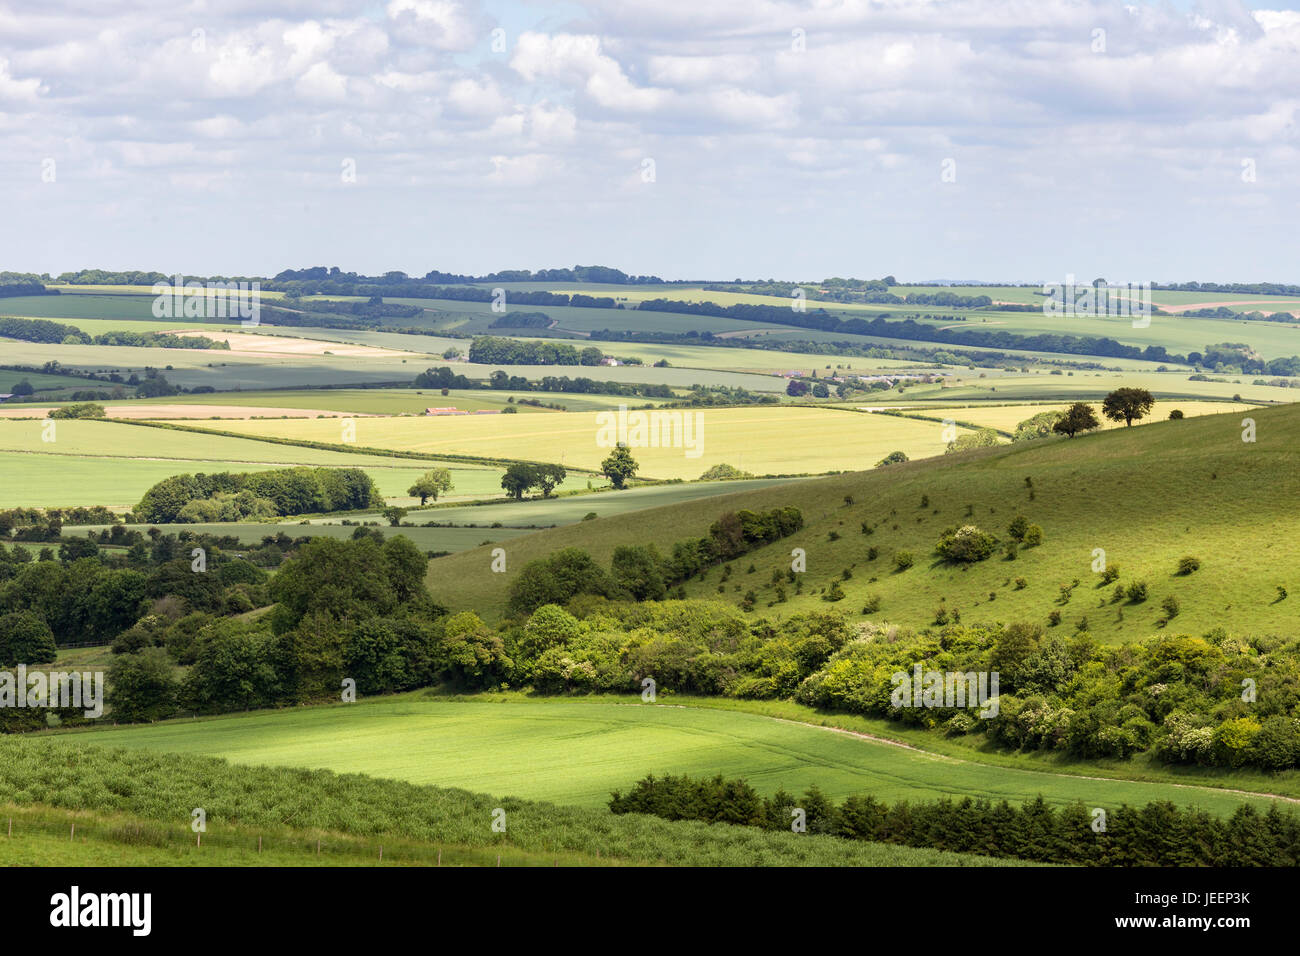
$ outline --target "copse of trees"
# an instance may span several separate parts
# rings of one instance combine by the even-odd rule
[[[1012,437],[1012,443],[1027,441],[1049,436],[1056,433],[1055,426],[1064,416],[1063,412],[1053,410],[1038,413],[1022,421],[1017,425]]]
[[[723,513],[710,527],[706,537],[676,541],[669,556],[663,557],[653,545],[626,545],[616,548],[609,573],[599,567],[587,552],[577,548],[565,548],[551,556],[527,563],[511,583],[508,608],[512,615],[528,614],[545,604],[562,604],[581,594],[636,600],[657,600],[665,596],[667,588],[682,583],[707,568],[794,533],[804,525],[800,510],[792,506],[761,512],[745,510]]]
[[[180,542],[176,536],[159,536],[148,544],[138,539],[126,554],[105,552],[91,538],[65,539],[60,546],[58,560],[22,560],[23,549],[0,546],[0,614],[39,620],[57,644],[80,642],[106,643],[119,640],[150,613],[161,613],[168,621],[195,611],[218,614],[242,613],[267,604],[265,573],[248,561],[228,557],[210,537]],[[202,542],[206,570],[197,571],[190,552]],[[152,643],[137,632],[127,639],[126,645]],[[15,617],[8,624],[16,629],[20,619]],[[24,638],[24,646],[35,646]]]
[[[509,365],[586,365],[590,366],[599,365],[604,356],[599,349],[588,347],[580,350],[566,343],[545,341],[535,342],[516,339],[490,336],[475,337],[471,342],[468,354],[470,362],[480,364]]]
[[[103,405],[92,402],[72,404],[51,410],[48,417],[52,419],[101,419],[106,417],[106,410]]]
[[[552,493],[567,477],[567,472],[563,465],[526,463],[513,463],[508,466],[501,480],[501,486],[512,498],[522,499],[525,493],[533,489],[538,490],[544,498],[550,497]]]
[[[299,549],[295,557],[284,564],[271,582],[270,597],[278,603],[270,618],[277,634],[296,628],[307,617],[327,616],[337,620],[353,620],[366,615],[388,615],[401,607],[410,608],[420,605],[427,611],[433,607],[423,585],[428,559],[407,537],[397,536],[380,543],[367,536],[349,541],[324,537],[314,538]]]
[[[382,505],[383,500],[370,475],[356,468],[292,467],[251,473],[183,474],[164,479],[147,490],[134,512],[140,521],[166,523],[214,520],[238,520],[246,515],[289,515],[365,509]],[[215,501],[217,508],[189,508],[191,503]],[[214,513],[222,516],[248,508],[236,518],[210,517]],[[236,496],[233,500],[219,496]]]

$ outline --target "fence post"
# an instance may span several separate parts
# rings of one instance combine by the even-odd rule
[[[258,840],[258,851],[259,855],[262,851],[262,837],[259,833]]]
[[[379,860],[382,861],[383,851],[382,845],[380,845],[379,848]]]
[[[70,837],[70,841],[73,841],[75,838],[75,822],[71,824]]]

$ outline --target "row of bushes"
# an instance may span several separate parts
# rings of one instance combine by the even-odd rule
[[[215,340],[202,336],[181,336],[169,333],[142,331],[111,331],[92,336],[74,326],[43,319],[0,316],[0,337],[47,344],[92,344],[97,345],[230,350],[228,342]]]
[[[1168,801],[1151,802],[1140,808],[1090,808],[1078,803],[1056,809],[1039,798],[1019,806],[970,798],[886,804],[869,795],[850,797],[838,805],[814,786],[799,799],[781,791],[763,799],[746,781],[649,775],[627,793],[613,792],[608,805],[613,814],[649,814],[666,819],[738,824],[790,832],[800,810],[804,832],[864,841],[1062,864],[1097,866],[1263,866],[1292,867],[1300,865],[1300,818],[1274,803],[1265,814],[1244,803],[1227,820],[1196,808],[1181,808]]]

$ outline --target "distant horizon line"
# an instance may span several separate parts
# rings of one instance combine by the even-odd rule
[[[952,278],[935,278],[899,280],[891,274],[879,277],[828,276],[818,280],[771,278],[666,278],[650,274],[627,273],[617,267],[599,266],[576,266],[535,269],[505,269],[480,275],[474,275],[430,270],[434,275],[414,275],[402,272],[403,278],[388,281],[427,282],[431,284],[471,284],[485,282],[569,282],[594,285],[741,285],[771,283],[798,285],[812,285],[832,279],[871,282],[894,277],[891,288],[915,286],[988,287],[1037,287],[1061,284],[1060,276],[1049,280],[999,280]],[[372,275],[340,269],[336,274],[310,279],[277,279],[283,272],[303,272],[309,269],[338,267],[308,267],[308,269],[283,269],[275,274],[249,274],[217,273],[197,274],[179,273],[183,278],[194,280],[326,281],[351,279],[384,281],[393,271]],[[58,283],[59,276],[96,271],[110,273],[137,273],[162,276],[171,281],[178,273],[146,269],[85,267],[80,269],[67,269],[57,273],[0,269],[0,274],[29,275],[48,283]],[[1222,281],[1186,279],[1170,281],[1144,280],[1109,281],[1113,285],[1151,284],[1153,288],[1196,283],[1203,286],[1260,285],[1300,287],[1300,283],[1274,280],[1234,280]],[[571,271],[577,269],[608,269],[633,279],[643,279],[648,281],[609,282],[588,278],[547,278],[540,274],[548,272]],[[499,275],[513,272],[530,274],[529,278],[503,279]],[[1075,274],[1076,285],[1093,284]]]

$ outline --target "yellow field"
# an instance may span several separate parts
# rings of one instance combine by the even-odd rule
[[[629,440],[642,477],[694,479],[713,464],[726,463],[756,474],[809,474],[868,468],[895,449],[915,459],[944,453],[940,423],[825,409],[786,407],[681,410],[676,414],[694,416],[691,429],[659,434],[679,439],[674,447],[651,447]],[[604,412],[578,412],[543,416],[388,417],[355,419],[355,444],[368,447],[556,462],[572,467],[596,470],[611,450],[609,439],[618,440]],[[340,423],[327,420],[222,421],[221,429],[251,436],[287,437],[334,443],[340,442]],[[629,424],[635,429],[637,412],[629,412]]]

